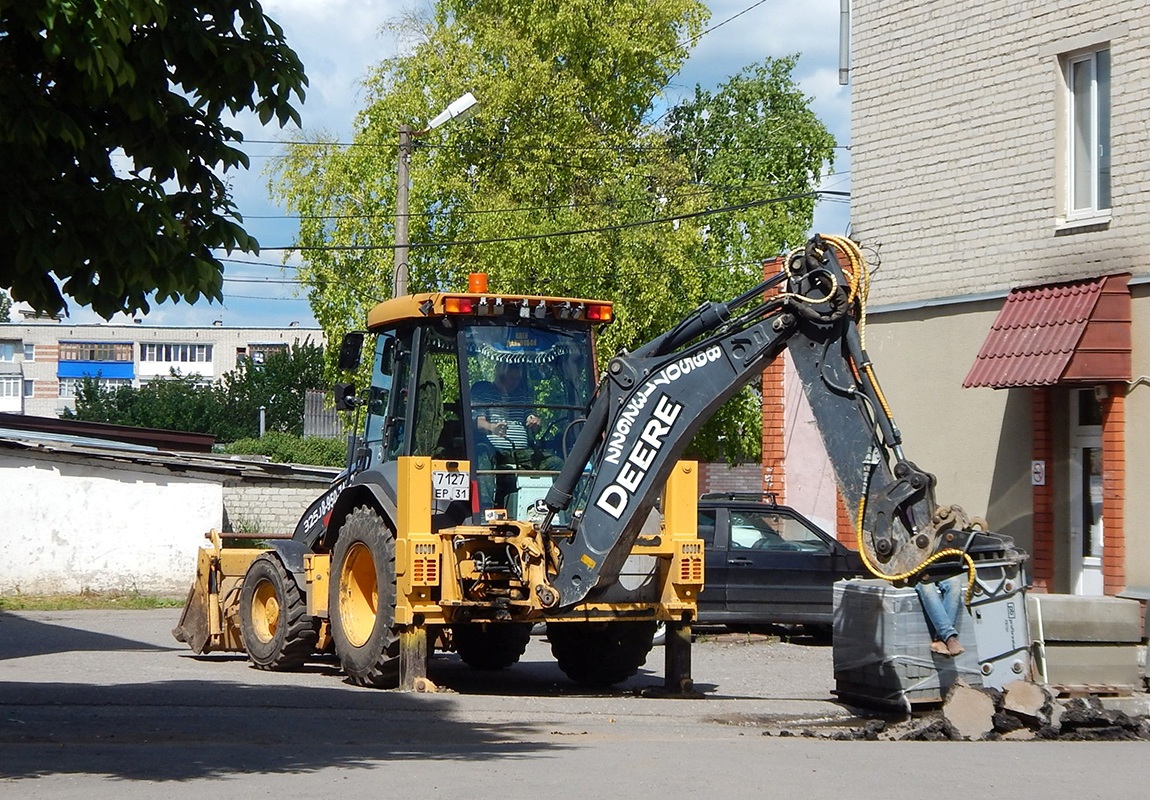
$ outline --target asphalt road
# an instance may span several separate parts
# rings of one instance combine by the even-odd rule
[[[0,613],[0,798],[145,798],[224,797],[545,798],[593,795],[634,798],[723,797],[880,798],[973,792],[1016,798],[1135,796],[1150,744],[1048,742],[974,743],[847,742],[818,738],[819,733],[862,724],[853,710],[834,702],[831,647],[737,635],[705,636],[694,646],[694,676],[703,699],[661,699],[643,696],[642,689],[662,685],[662,650],[656,649],[643,672],[611,692],[590,692],[571,685],[554,664],[544,641],[534,639],[520,665],[498,673],[475,673],[448,654],[433,658],[430,677],[443,690],[435,694],[384,692],[345,685],[334,663],[316,663],[300,674],[277,674],[252,670],[241,657],[195,656],[169,637],[178,610]],[[782,731],[812,731],[816,736],[779,736]]]

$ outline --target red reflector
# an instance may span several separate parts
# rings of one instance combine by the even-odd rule
[[[457,297],[449,297],[445,299],[445,309],[447,313],[472,313],[474,309],[474,303],[471,298]]]
[[[477,480],[470,480],[471,498],[471,511],[473,515],[478,515],[480,511],[479,492],[479,486]]]

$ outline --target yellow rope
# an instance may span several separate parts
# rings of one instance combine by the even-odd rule
[[[910,570],[894,575],[889,575],[882,572],[871,561],[867,550],[864,544],[864,533],[863,522],[866,500],[863,496],[859,501],[856,528],[857,543],[859,552],[864,564],[871,573],[881,579],[891,582],[907,580],[925,569],[935,562],[949,556],[958,556],[966,561],[968,572],[968,582],[966,594],[966,605],[970,604],[975,584],[975,564],[969,554],[962,550],[955,548],[950,548],[940,551],[929,557]]]
[[[837,288],[837,279],[831,274],[831,285],[825,296],[820,298],[804,295],[793,292],[781,292],[780,297],[789,298],[811,304],[817,304],[825,302],[832,298]],[[790,264],[792,260],[802,250],[793,250],[786,258],[784,262],[784,271],[790,280],[793,278],[790,268]]]

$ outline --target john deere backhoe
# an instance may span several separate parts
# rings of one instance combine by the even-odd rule
[[[933,476],[906,460],[897,428],[860,340],[866,272],[856,246],[845,239],[816,237],[787,259],[784,271],[728,303],[706,303],[669,331],[634,351],[617,354],[596,382],[593,331],[613,318],[609,301],[490,293],[481,275],[465,291],[418,294],[382,302],[368,315],[373,379],[364,394],[342,385],[337,403],[366,417],[346,469],[304,515],[291,537],[250,549],[223,547],[217,534],[200,553],[195,582],[175,635],[198,652],[245,651],[255,667],[285,670],[297,668],[318,652],[333,650],[350,682],[372,686],[414,688],[426,685],[429,648],[450,648],[477,670],[508,667],[523,654],[533,625],[543,622],[558,666],[576,682],[608,686],[634,674],[647,657],[658,620],[666,623],[665,689],[674,692],[690,688],[690,629],[703,579],[703,546],[696,534],[697,467],[678,460],[703,421],[789,347],[847,502],[857,514],[859,546],[870,569],[891,580],[907,580],[934,564],[1014,555],[1009,538],[977,530],[959,510],[936,505]],[[365,336],[353,333],[341,343],[341,367],[352,369],[360,362]],[[661,524],[648,526],[656,506]]]

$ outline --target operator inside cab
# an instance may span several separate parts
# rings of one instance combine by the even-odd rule
[[[502,508],[515,519],[529,518],[536,501],[544,496],[564,462],[566,433],[568,446],[576,432],[572,432],[573,422],[582,416],[590,395],[590,347],[583,330],[566,331],[528,327],[475,327],[467,332],[472,342],[467,361],[475,457],[473,463],[479,489],[481,509]]]

